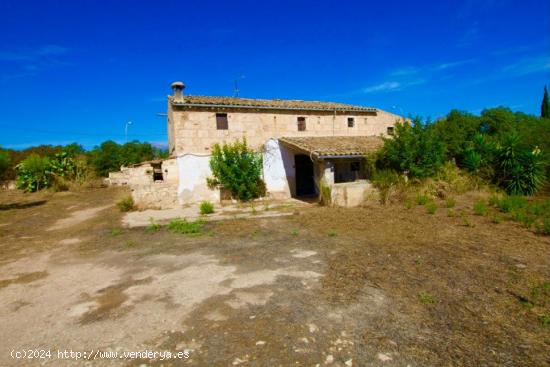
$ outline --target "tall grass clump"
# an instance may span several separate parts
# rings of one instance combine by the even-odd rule
[[[374,187],[378,189],[381,203],[385,205],[388,201],[392,192],[400,182],[400,178],[399,174],[395,171],[390,169],[383,169],[378,171],[375,171],[372,177],[372,183]]]
[[[132,197],[133,196],[128,196],[124,198],[123,198],[116,203],[118,204],[116,204],[118,208],[121,212],[127,212],[135,210],[136,208],[134,201]]]
[[[473,208],[475,216],[476,215],[481,216],[485,216],[487,213],[487,207],[484,201],[480,200],[475,202]]]
[[[214,206],[211,202],[207,201],[203,201],[200,205],[200,214],[205,215],[209,214],[214,213]]]

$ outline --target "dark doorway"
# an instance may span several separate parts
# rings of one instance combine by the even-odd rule
[[[315,195],[314,174],[313,163],[310,157],[306,155],[295,155],[296,188],[296,196],[310,196]]]

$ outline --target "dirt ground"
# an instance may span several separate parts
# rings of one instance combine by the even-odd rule
[[[0,193],[0,365],[58,365],[325,366],[550,366],[550,328],[542,315],[550,315],[550,240],[509,221],[496,224],[486,217],[472,215],[473,198],[466,195],[457,199],[456,216],[449,216],[443,202],[432,216],[420,205],[407,210],[400,204],[349,209],[324,208],[313,205],[286,208],[294,215],[269,218],[227,220],[207,223],[202,234],[191,236],[169,232],[165,227],[155,232],[122,228],[122,215],[113,204],[126,193],[118,189],[91,189],[80,192],[24,194],[7,190]],[[188,359],[161,360],[157,358],[76,360],[58,358],[57,350],[117,352],[145,351],[189,352]],[[12,350],[52,350],[52,359],[12,359]]]

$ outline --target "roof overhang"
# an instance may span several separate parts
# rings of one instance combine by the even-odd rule
[[[318,160],[333,159],[339,159],[360,158],[368,154],[378,151],[383,145],[383,139],[375,136],[326,136],[324,137],[285,137],[279,138],[279,142],[291,150],[307,155]]]

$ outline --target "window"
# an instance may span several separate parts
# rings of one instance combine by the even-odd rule
[[[394,127],[387,127],[387,135],[389,135],[393,136],[394,134]]]
[[[354,127],[354,118],[352,117],[348,117],[347,122],[348,128],[350,128]]]
[[[305,117],[298,117],[297,119],[297,123],[298,131],[305,131],[306,129],[306,121]]]
[[[226,113],[217,113],[216,116],[216,126],[218,130],[228,130],[228,118]]]
[[[163,181],[163,176],[162,167],[160,163],[158,164],[151,164],[151,165],[153,169],[153,180],[156,181]]]

